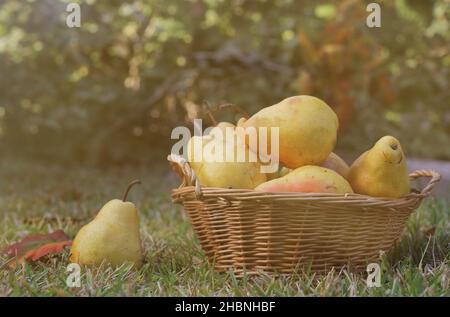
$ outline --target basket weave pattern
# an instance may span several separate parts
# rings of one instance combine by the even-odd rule
[[[419,193],[412,193],[399,199],[385,199],[353,194],[268,193],[251,190],[202,187],[188,163],[182,158],[172,154],[168,158],[184,181],[180,187],[172,192],[173,202],[182,204],[189,216],[205,254],[217,271],[226,271],[231,269],[238,275],[276,272],[288,275],[298,269],[309,268],[315,272],[325,272],[333,267],[338,268],[346,266],[352,269],[365,269],[367,263],[378,258],[381,250],[387,252],[401,235],[408,217],[418,206],[423,199],[429,195],[440,176],[435,171],[422,170],[409,174],[412,179],[420,177],[432,177],[426,187]]]

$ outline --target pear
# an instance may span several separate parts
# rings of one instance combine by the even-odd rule
[[[371,149],[365,152],[351,165],[348,178],[349,181],[356,193],[377,197],[384,197],[397,198],[405,195],[410,192],[410,183],[406,159],[404,155],[399,141],[395,138],[391,136],[385,136],[378,140]]]
[[[217,128],[218,128],[225,132],[226,128],[235,128],[235,125],[229,122],[220,122],[212,129]]]
[[[238,119],[236,126],[239,127],[243,127],[245,122],[247,121],[247,118],[241,117],[242,118]]]
[[[280,166],[278,170],[276,172],[272,173],[268,173],[267,175],[267,179],[268,181],[274,179],[282,177],[286,175],[292,171],[292,169],[290,169],[284,166]]]
[[[198,136],[193,136],[189,141],[187,146],[188,158],[191,167],[195,172],[199,180],[201,185],[211,187],[250,189],[267,180],[266,174],[261,172],[261,165],[257,159],[250,160],[251,154],[244,141],[244,139],[234,132],[231,138],[227,137],[222,138],[214,136],[213,131],[210,134],[202,137]],[[232,160],[227,160],[226,152],[234,154],[228,157]]]
[[[302,95],[287,98],[276,104],[262,109],[247,120],[239,123],[245,128],[252,127],[257,128],[268,127],[268,140],[271,140],[270,133],[270,128],[279,128],[279,161],[289,168],[296,168],[306,165],[316,165],[322,163],[326,159],[333,149],[336,142],[338,126],[338,118],[334,111],[322,100],[312,96]],[[257,152],[260,145],[249,143],[249,146],[252,151]]]
[[[210,141],[214,138],[210,135],[206,135],[202,136],[192,136],[189,140],[187,144],[187,158],[190,165],[192,169],[197,172],[203,164],[203,149],[209,141]]]
[[[126,263],[131,263],[137,267],[141,266],[143,259],[143,252],[139,233],[140,222],[137,210],[134,204],[126,201],[128,193],[132,186],[141,182],[137,180],[129,184],[122,200],[116,199],[110,201],[103,206],[97,215],[92,221],[81,228],[74,239],[71,249],[70,258],[70,262],[87,265],[99,265],[104,262],[116,266]]]
[[[288,168],[284,166],[279,170],[279,176],[281,177],[285,176],[291,172],[292,172],[292,169]]]
[[[346,162],[339,156],[333,152],[331,152],[327,159],[322,163],[321,162],[320,166],[331,169],[335,171],[346,179],[348,176],[349,170],[350,168]]]
[[[269,192],[293,192],[316,193],[337,193],[341,194],[350,193],[354,193],[349,183],[340,175],[333,170],[317,166],[308,165],[296,169],[287,174],[287,175],[280,178],[271,180],[261,184],[254,189]]]

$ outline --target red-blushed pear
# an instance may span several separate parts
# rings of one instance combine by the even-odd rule
[[[395,138],[391,136],[385,136],[378,140],[371,149],[365,152],[351,165],[348,178],[349,181],[356,193],[377,197],[381,197],[398,198],[410,193],[410,180],[408,174],[406,159],[399,141]]]
[[[134,204],[126,201],[128,192],[132,186],[141,182],[137,180],[129,184],[122,200],[116,199],[110,201],[103,206],[95,218],[89,223],[82,227],[76,236],[73,242],[70,254],[70,261],[74,263],[89,265],[99,265],[103,263],[119,266],[126,263],[130,263],[137,267],[141,266],[143,259],[143,253],[140,236],[140,222],[138,212]]]
[[[337,193],[341,194],[350,193],[354,193],[349,183],[340,175],[334,171],[329,169],[317,166],[308,165],[296,169],[284,176],[261,184],[254,189],[269,192],[292,192],[315,193]]]
[[[320,166],[334,170],[336,172],[342,176],[347,179],[350,167],[348,165],[342,158],[333,152],[331,152],[327,159],[322,163],[321,162]]]
[[[292,169],[307,165],[316,165],[324,162],[333,149],[336,142],[338,126],[338,118],[334,111],[322,100],[312,96],[302,95],[287,98],[276,104],[262,109],[247,120],[239,122],[237,126],[241,125],[245,128],[253,127],[257,130],[264,127],[268,129],[268,140],[271,140],[271,128],[279,128],[279,161],[287,167]],[[257,152],[260,148],[257,142],[250,142],[247,140],[249,146],[252,151]],[[269,143],[269,153],[271,148]]]

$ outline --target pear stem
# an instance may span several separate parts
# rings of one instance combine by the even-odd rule
[[[245,119],[248,119],[250,117],[248,112],[247,112],[239,106],[229,103],[225,103],[227,104],[223,104],[219,105],[219,109],[223,109],[224,108],[229,107],[233,108],[234,111],[243,115]]]
[[[215,127],[218,123],[213,114],[211,110],[211,106],[210,106],[209,102],[205,101],[206,107],[206,111],[212,122]]]
[[[129,183],[123,196],[122,202],[123,201],[125,202],[127,199],[128,194],[130,190],[134,185],[138,184],[142,184],[140,180],[138,179],[135,180]]]

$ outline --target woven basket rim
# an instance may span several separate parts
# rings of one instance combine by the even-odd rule
[[[423,197],[421,193],[411,193],[403,197],[398,198],[380,197],[375,197],[361,194],[353,193],[340,194],[336,193],[314,193],[292,192],[267,192],[250,189],[231,189],[216,187],[201,186],[202,195],[208,194],[225,195],[245,197],[251,197],[256,199],[287,198],[333,198],[331,199],[340,198],[344,198],[349,201],[354,200],[368,199],[388,202],[421,198]],[[182,188],[196,190],[194,185],[180,187]],[[178,188],[173,190],[176,191],[181,188]]]

